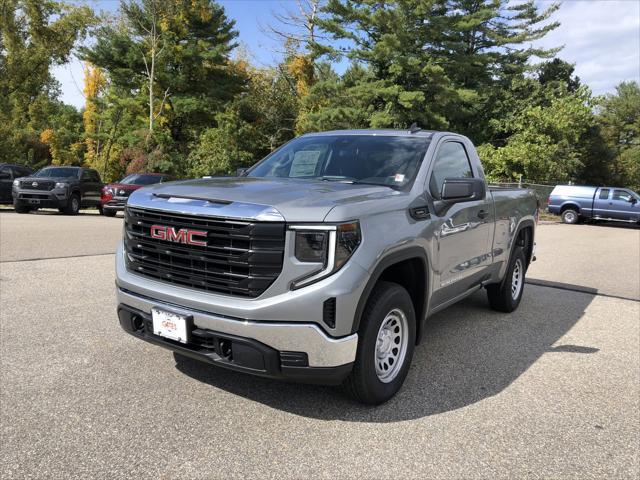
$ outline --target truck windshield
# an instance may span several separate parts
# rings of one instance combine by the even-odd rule
[[[72,167],[48,167],[40,170],[33,175],[35,177],[52,177],[59,178],[78,177],[79,169]]]
[[[304,179],[313,179],[351,183],[383,185],[399,188],[405,187],[413,182],[430,142],[430,137],[420,136],[329,135],[302,137],[293,140],[267,157],[248,172],[248,177],[270,177]]]

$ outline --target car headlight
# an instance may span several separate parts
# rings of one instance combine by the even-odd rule
[[[13,181],[13,186],[18,187],[19,187],[20,183],[21,182],[17,179]]]
[[[295,231],[295,240],[294,255],[299,262],[319,264],[319,269],[308,275],[292,283],[292,290],[311,284],[336,272],[346,263],[361,242],[361,233],[358,220],[336,225],[315,225],[311,226],[299,225],[294,225],[289,228]]]
[[[55,184],[55,188],[66,188],[70,185],[68,183],[62,182],[56,182]]]

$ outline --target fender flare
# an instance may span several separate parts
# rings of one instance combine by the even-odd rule
[[[430,264],[428,256],[425,250],[418,246],[412,246],[390,253],[379,260],[371,273],[358,302],[353,322],[352,333],[358,333],[364,309],[373,289],[378,282],[383,272],[392,265],[408,260],[416,258],[422,261],[425,274],[425,285],[424,300],[422,308],[421,317],[418,321],[417,329],[418,333],[417,340],[417,344],[419,341],[419,337],[426,319],[430,297],[428,293],[430,282]]]
[[[532,227],[532,233],[530,249],[532,249],[535,241],[535,221],[531,219],[526,218],[521,220],[517,227],[513,236],[513,241],[509,252],[509,256],[505,264],[508,266],[511,259],[514,251],[517,246],[516,240],[523,229],[528,227]],[[527,265],[527,270],[531,262],[531,256],[529,251],[525,251],[525,255],[527,258]],[[506,270],[501,281],[500,282],[501,286],[506,279]]]
[[[571,201],[563,202],[560,206],[560,212],[562,212],[568,208],[569,207],[573,208],[574,209],[579,213],[581,212],[581,208],[580,205],[575,202]]]

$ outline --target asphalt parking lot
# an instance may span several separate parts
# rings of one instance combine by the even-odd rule
[[[481,293],[433,317],[424,343],[418,348],[405,386],[393,400],[376,409],[355,404],[333,388],[280,383],[213,368],[193,362],[176,363],[170,352],[138,341],[120,331],[115,312],[113,254],[123,221],[89,214],[71,217],[49,214],[19,215],[4,209],[0,213],[0,456],[1,478],[69,478],[76,477],[203,478],[270,477],[301,478],[638,478],[640,437],[640,230],[598,225],[540,225],[538,232],[538,261],[532,265],[521,308],[511,316],[492,312]]]

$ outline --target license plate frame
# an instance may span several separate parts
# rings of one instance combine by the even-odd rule
[[[181,314],[157,307],[151,309],[153,329],[153,333],[158,336],[184,344],[188,343],[190,339],[190,335],[193,325],[193,316]]]

